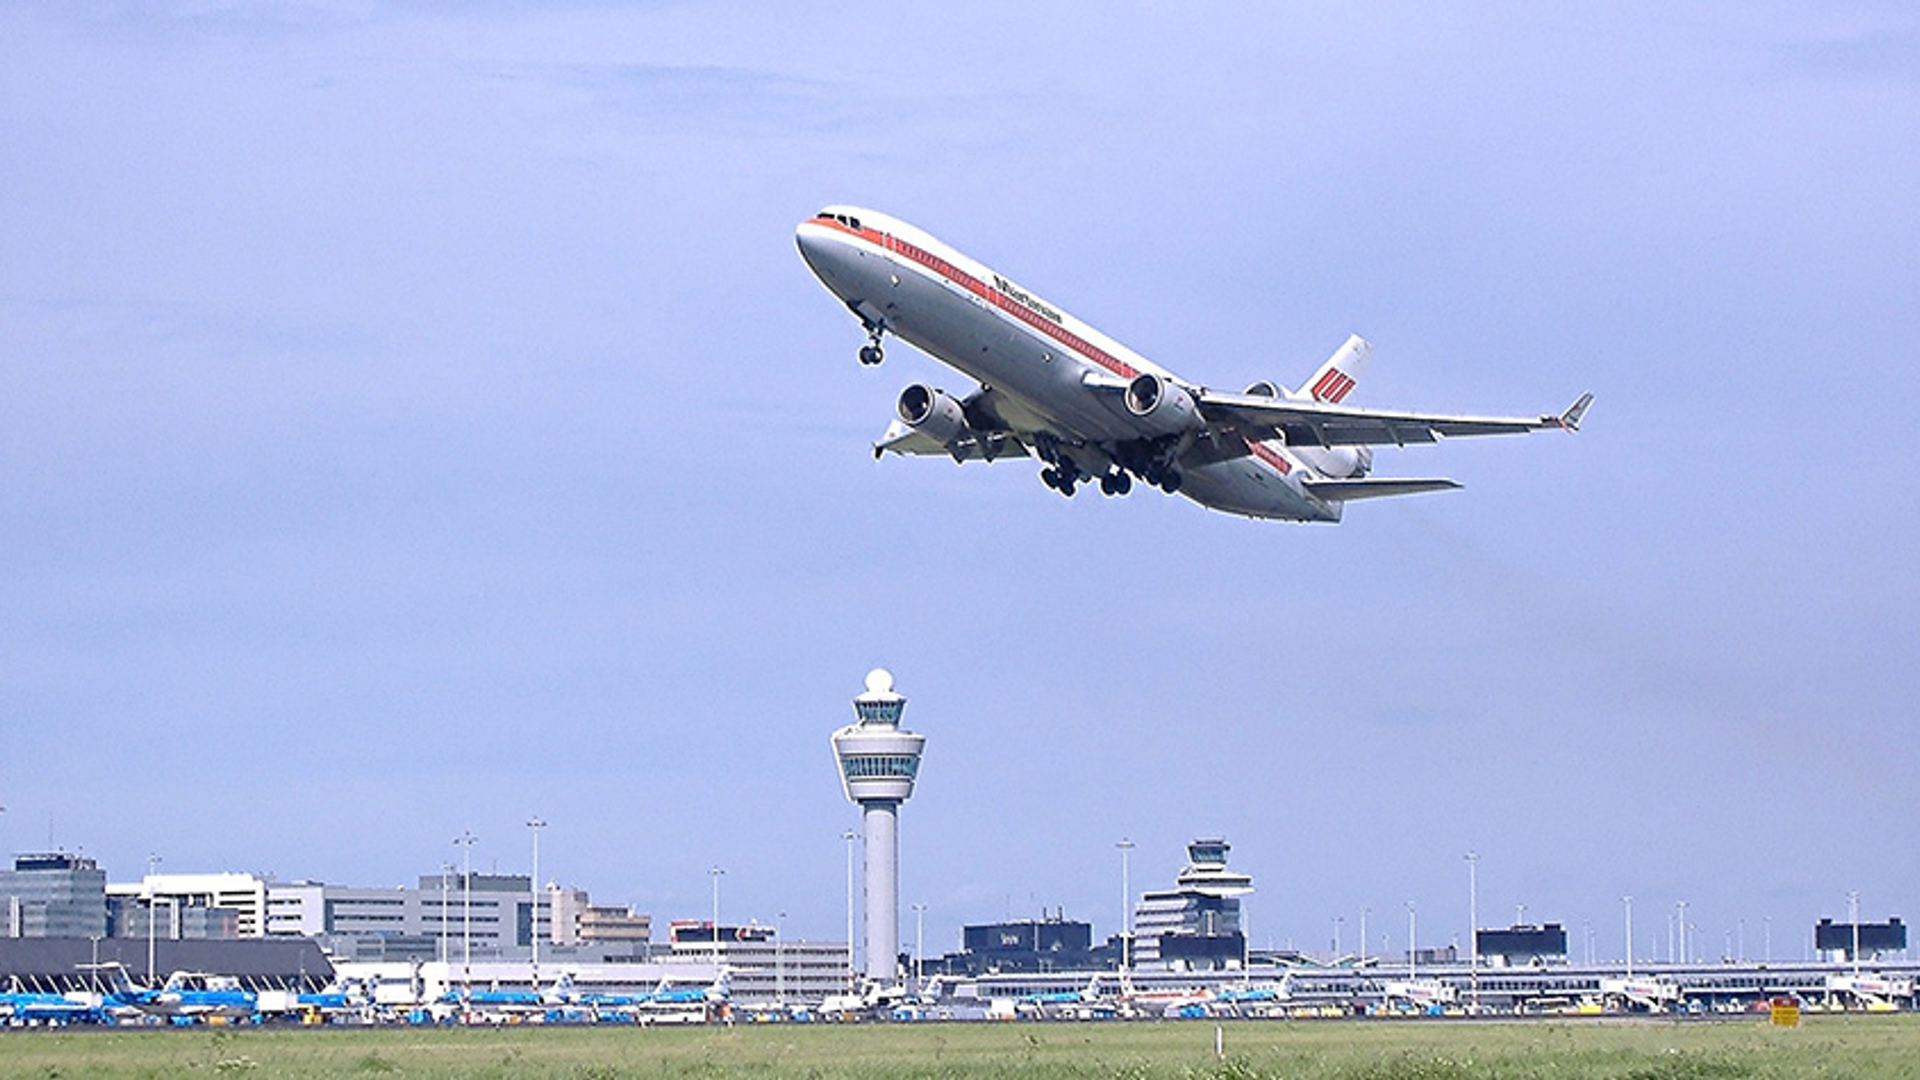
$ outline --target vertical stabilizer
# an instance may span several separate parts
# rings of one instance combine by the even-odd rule
[[[1352,335],[1313,375],[1305,385],[1300,396],[1331,404],[1340,404],[1350,395],[1362,376],[1373,347],[1359,335]]]

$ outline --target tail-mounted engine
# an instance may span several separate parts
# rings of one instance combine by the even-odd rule
[[[1363,445],[1334,447],[1292,446],[1292,452],[1324,476],[1339,479],[1357,479],[1367,476],[1371,472],[1372,454],[1369,447]]]
[[[905,388],[899,396],[896,407],[898,417],[911,428],[934,439],[944,445],[949,445],[971,433],[961,403],[943,391],[920,384],[913,384]]]
[[[1199,423],[1197,404],[1191,394],[1184,388],[1152,373],[1143,373],[1129,383],[1124,394],[1125,405],[1131,414],[1144,422],[1157,434],[1171,434],[1197,427]]]

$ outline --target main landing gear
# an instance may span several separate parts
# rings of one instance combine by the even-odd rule
[[[1044,484],[1070,498],[1075,493],[1080,482],[1094,480],[1082,472],[1070,461],[1064,459],[1043,470],[1040,475]],[[1098,477],[1098,482],[1101,492],[1108,496],[1125,496],[1131,492],[1133,485],[1132,477],[1124,471],[1117,468]]]
[[[1045,485],[1067,497],[1072,497],[1081,482],[1097,479],[1085,471],[1074,459],[1063,452],[1058,441],[1050,437],[1042,437],[1035,440],[1035,453],[1049,466],[1041,471],[1040,478]],[[1124,496],[1132,490],[1133,480],[1126,469],[1115,464],[1097,478],[1100,489],[1106,496]]]
[[[1149,484],[1169,494],[1177,492],[1181,488],[1182,477],[1174,463],[1180,451],[1180,443],[1172,438],[1152,439],[1119,444],[1114,449],[1114,455],[1120,466],[1123,478],[1127,472],[1136,475]]]

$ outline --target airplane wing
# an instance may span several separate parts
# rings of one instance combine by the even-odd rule
[[[1455,416],[1355,408],[1321,401],[1288,399],[1201,390],[1195,397],[1202,415],[1210,422],[1235,429],[1253,440],[1283,437],[1289,444],[1310,446],[1387,445],[1434,442],[1443,438],[1518,433],[1547,429],[1576,430],[1593,397],[1585,393],[1561,414],[1535,417],[1489,417]]]
[[[1461,485],[1453,480],[1439,478],[1423,479],[1380,478],[1376,479],[1323,479],[1302,481],[1306,490],[1317,497],[1330,502],[1342,502],[1434,491],[1458,489]]]
[[[904,455],[950,455],[956,462],[987,461],[1028,456],[1029,450],[1019,438],[1008,432],[985,432],[967,436],[948,445],[896,419],[872,449],[876,460],[889,452]]]

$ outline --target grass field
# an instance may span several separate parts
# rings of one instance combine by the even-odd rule
[[[1472,1078],[1679,1080],[1920,1077],[1920,1015],[1813,1017],[1795,1029],[1774,1029],[1761,1020],[1730,1022],[1227,1022],[1222,1025],[1225,1057],[1214,1056],[1215,1022],[633,1028],[130,1030],[82,1031],[0,1030],[0,1077],[543,1077],[596,1080],[624,1077],[940,1077],[1301,1078],[1305,1080],[1461,1080]]]

